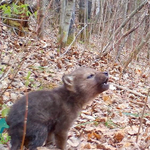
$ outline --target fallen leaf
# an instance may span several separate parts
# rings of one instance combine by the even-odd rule
[[[124,132],[118,131],[120,132],[115,133],[114,137],[113,138],[116,144],[117,143],[118,143],[122,141],[124,137]]]
[[[128,134],[131,135],[136,135],[138,132],[139,126],[134,126],[130,127],[130,129],[128,130]]]

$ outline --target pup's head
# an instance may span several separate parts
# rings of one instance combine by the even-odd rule
[[[63,81],[65,86],[67,90],[77,94],[79,94],[84,97],[88,97],[88,99],[92,99],[93,98],[104,91],[108,90],[109,86],[107,82],[108,80],[108,73],[106,72],[100,72],[90,68],[86,68],[80,67],[82,68],[77,69],[71,73],[63,76]]]

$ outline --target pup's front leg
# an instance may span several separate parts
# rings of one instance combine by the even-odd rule
[[[61,148],[59,149],[64,150],[66,149],[66,145],[68,134],[68,130],[66,131],[62,131],[58,133],[55,133],[55,140],[57,148]]]

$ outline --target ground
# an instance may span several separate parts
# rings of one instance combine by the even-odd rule
[[[139,56],[140,61],[133,61],[126,70],[124,73],[122,65],[113,58],[115,57],[110,54],[104,57],[98,59],[97,56],[99,53],[97,35],[92,35],[89,44],[77,43],[69,49],[66,48],[59,51],[59,43],[57,43],[57,38],[56,33],[51,34],[51,35],[43,40],[37,40],[34,36],[29,34],[28,37],[20,37],[8,34],[7,27],[4,26],[0,28],[1,32],[0,39],[1,50],[0,55],[1,62],[0,67],[0,92],[1,103],[5,104],[5,106],[2,110],[9,107],[20,97],[30,91],[42,89],[51,89],[61,84],[62,83],[61,79],[63,74],[71,71],[80,66],[87,66],[102,71],[109,71],[109,79],[110,89],[107,91],[101,94],[92,102],[85,107],[70,130],[67,143],[67,149],[92,149],[115,150],[132,150],[137,149],[146,150],[150,149],[150,119],[149,121],[150,98],[146,99],[150,83],[149,72],[150,74],[148,63],[143,57],[146,52],[142,52]],[[9,149],[7,144],[1,145],[3,149]],[[141,117],[145,105],[144,117]],[[46,148],[40,147],[41,150]],[[149,101],[145,104],[145,100]],[[140,130],[140,123],[142,121]]]

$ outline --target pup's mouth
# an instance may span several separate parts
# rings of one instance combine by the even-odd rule
[[[102,84],[104,90],[105,90],[109,89],[108,78],[108,76],[106,79]]]
[[[108,83],[108,78],[106,78],[106,80],[102,83],[105,85],[109,84]]]

